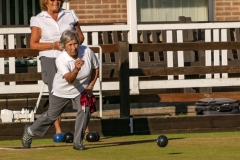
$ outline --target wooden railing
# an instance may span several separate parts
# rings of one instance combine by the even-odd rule
[[[84,45],[108,45],[113,44],[117,45],[119,41],[128,41],[132,44],[138,43],[142,43],[146,45],[157,44],[168,44],[175,43],[176,48],[180,42],[185,44],[185,49],[187,49],[188,45],[194,45],[187,43],[194,42],[195,47],[203,42],[210,43],[210,42],[238,42],[240,39],[239,28],[240,24],[239,22],[219,23],[195,23],[161,24],[133,24],[128,24],[104,25],[90,26],[81,26],[85,37]],[[222,44],[219,43],[219,50],[205,50],[209,48],[201,50],[189,50],[183,51],[179,50],[169,51],[151,51],[151,50],[142,52],[138,51],[129,53],[129,62],[130,68],[156,67],[175,66],[181,67],[184,66],[211,66],[212,57],[215,59],[221,57],[221,54],[228,57],[219,64],[220,60],[213,64],[215,66],[229,64],[238,64],[240,59],[240,50],[221,49]],[[12,49],[29,48],[30,27],[22,28],[0,28],[0,49]],[[110,51],[104,53],[103,62],[111,66],[116,68],[118,59],[116,51],[108,52]],[[139,82],[145,78],[137,77],[131,77],[130,84],[131,94],[140,94]],[[7,70],[0,66],[0,74],[11,73],[16,73],[15,66],[11,65]],[[119,90],[118,83],[114,83],[111,85],[106,85],[106,90]],[[200,87],[200,92],[212,92],[212,87]],[[191,88],[185,88],[183,93],[193,93],[196,91]],[[184,61],[178,62],[177,54],[183,54]],[[24,53],[19,52],[16,50],[18,57],[22,57]],[[15,59],[14,57],[9,59],[9,63],[14,63]],[[0,59],[1,64],[4,64],[4,59]],[[172,63],[167,62],[169,59],[173,59]],[[39,62],[37,71],[40,72]],[[9,91],[2,91],[2,93],[9,93]],[[170,88],[174,88],[174,86],[167,86]],[[172,75],[167,78],[172,79]],[[227,64],[227,59],[229,60]]]
[[[238,99],[233,91],[239,91],[239,78],[237,68],[230,68],[233,66],[238,66],[240,59],[240,49],[238,48],[240,39],[239,28],[240,22],[216,23],[198,23],[164,24],[136,24],[131,21],[127,24],[87,26],[81,26],[85,37],[84,45],[100,45],[103,51],[103,55],[102,59],[103,69],[102,75],[103,79],[102,87],[104,96],[104,103],[119,103],[120,87],[119,69],[120,51],[119,44],[126,40],[130,43],[127,51],[129,64],[129,71],[130,76],[129,87],[131,102],[153,100],[159,102],[184,101],[188,100],[195,101],[200,97],[213,96],[217,96],[225,97],[231,95],[231,98]],[[38,52],[29,49],[29,43],[30,31],[29,27],[21,28],[0,28],[0,69],[1,79],[0,86],[1,92],[0,97],[23,97],[24,94],[29,97],[36,97],[41,89],[43,83],[40,78],[41,67],[39,61],[36,66],[26,67],[16,67],[15,62],[18,59],[23,59],[26,57],[38,57]],[[4,61],[8,61],[9,66],[4,66]],[[31,82],[31,85],[24,82],[26,80]],[[191,97],[183,98],[185,94]],[[228,90],[228,94],[224,95],[226,90]],[[226,66],[224,70],[221,66]],[[148,97],[143,95],[148,93]],[[98,90],[99,86],[94,88]],[[221,73],[218,69],[221,68]],[[93,48],[96,52],[98,50]],[[47,93],[47,86],[45,90]],[[139,95],[141,99],[137,98]]]
[[[125,117],[130,115],[130,104],[137,101],[154,102],[152,101],[165,102],[179,102],[196,101],[201,98],[210,97],[225,97],[237,99],[240,99],[240,95],[235,92],[226,92],[224,93],[220,92],[212,94],[210,93],[205,94],[199,93],[191,94],[193,93],[183,94],[184,93],[176,94],[166,94],[150,95],[130,96],[129,87],[129,77],[134,76],[178,76],[178,77],[165,80],[161,80],[154,83],[154,81],[149,81],[144,84],[139,84],[140,90],[144,87],[149,89],[158,88],[170,88],[170,86],[175,88],[190,87],[209,87],[232,86],[239,86],[239,78],[229,78],[228,74],[235,73],[240,73],[240,65],[229,66],[225,65],[213,66],[202,66],[178,67],[138,68],[129,68],[129,59],[128,52],[163,51],[178,51],[213,50],[217,50],[221,49],[225,50],[230,49],[240,49],[240,42],[216,42],[182,43],[160,44],[128,44],[128,42],[119,42],[119,50],[118,50],[120,58],[120,74],[119,72],[120,80],[120,116]],[[216,58],[213,61],[214,64],[220,60],[219,64],[225,59],[227,59],[227,55],[221,54],[221,60]],[[199,75],[198,79],[185,79],[183,75]],[[179,63],[182,63],[181,60],[183,61],[183,54],[177,54],[178,59],[180,59]],[[201,74],[211,75],[203,79],[200,77]],[[171,59],[167,62],[172,63],[173,59]],[[148,88],[147,85],[153,88]]]
[[[236,99],[240,99],[239,90],[227,92],[197,93],[175,93],[159,92],[161,89],[182,88],[213,87],[224,87],[239,86],[240,82],[238,73],[240,73],[240,66],[231,64],[231,65],[220,63],[225,59],[227,59],[227,55],[221,54],[221,59],[213,59],[212,64],[216,63],[218,60],[220,65],[216,66],[186,66],[178,67],[172,66],[168,67],[168,65],[160,67],[159,66],[155,67],[149,61],[149,65],[137,68],[129,68],[129,54],[132,52],[176,51],[209,50],[228,50],[226,49],[235,50],[240,49],[240,42],[190,42],[182,43],[160,44],[130,44],[125,41],[121,41],[117,44],[107,45],[100,45],[102,49],[103,53],[117,53],[116,63],[114,64],[103,63],[103,68],[102,72],[104,96],[105,100],[114,101],[116,103],[120,103],[120,117],[126,117],[130,115],[130,103],[151,102],[181,102],[196,101],[201,98],[210,97],[222,97]],[[21,99],[24,94],[28,97],[33,97],[33,93],[37,95],[40,90],[39,84],[35,84],[7,85],[3,83],[7,82],[28,81],[36,81],[41,80],[40,73],[17,73],[1,74],[0,79],[1,84],[0,89],[2,91],[8,90],[8,94],[2,94],[1,98],[12,96],[15,99],[17,93]],[[39,52],[29,49],[18,49],[14,50],[0,50],[0,57],[5,57],[8,55],[15,57],[20,55],[17,53],[21,52],[20,56],[36,56]],[[140,78],[149,77],[148,81],[144,80],[139,82],[140,94],[138,95],[130,95],[130,78],[135,76],[139,76]],[[177,58],[179,59],[178,63],[182,63],[184,61],[183,54],[177,54]],[[111,96],[107,91],[114,91],[115,89],[117,93]],[[98,48],[91,48],[94,52],[98,53]],[[167,63],[173,63],[173,59],[169,59]],[[187,75],[195,75],[194,78],[187,77]],[[157,90],[149,94],[148,90]],[[13,93],[9,91],[15,89]],[[233,78],[231,74],[235,74]],[[27,92],[27,88],[31,88]],[[153,79],[150,77],[156,77]]]

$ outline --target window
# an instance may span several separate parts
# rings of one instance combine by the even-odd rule
[[[38,14],[41,10],[39,6],[39,0],[0,0],[0,25],[29,25],[31,16]]]
[[[192,21],[207,21],[209,20],[208,9],[211,1],[213,0],[137,0],[137,18],[138,22],[159,21],[178,21],[178,17],[180,16],[191,17]]]

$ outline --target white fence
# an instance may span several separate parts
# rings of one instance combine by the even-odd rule
[[[138,32],[143,30],[166,31],[166,43],[173,43],[173,33],[177,32],[177,43],[183,43],[183,32],[186,30],[197,29],[201,29],[205,35],[205,42],[216,42],[220,41],[224,42],[228,40],[228,30],[234,28],[240,29],[240,22],[212,23],[201,23],[167,24],[144,24],[138,25],[136,21],[136,6],[129,0],[128,3],[128,23],[126,24],[107,25],[85,26],[81,27],[85,37],[85,41],[83,45],[98,45],[99,43],[99,32],[110,31],[124,31],[128,32],[128,39],[129,43],[138,43]],[[227,73],[220,74],[216,73],[212,78],[212,74],[207,74],[204,79],[185,79],[185,75],[179,75],[178,79],[174,80],[172,75],[168,75],[168,80],[144,81],[139,81],[139,77],[131,77],[130,82],[130,86],[131,94],[139,94],[139,89],[176,88],[208,87],[227,86],[238,86],[240,83],[238,78],[229,78]],[[26,27],[27,28],[18,27],[20,28],[0,28],[0,49],[8,48],[9,49],[14,49],[18,42],[17,35],[21,34],[25,35],[30,33],[30,28]],[[18,85],[14,82],[10,82],[9,86],[4,83],[0,83],[0,94],[23,93],[33,93],[40,92],[43,84],[40,80],[38,84]],[[213,50],[215,51],[205,50],[205,66],[211,66],[213,61],[213,66],[228,65],[228,61],[227,50]],[[133,52],[129,54],[130,68],[138,68],[139,60],[138,62],[139,57],[137,52]],[[119,82],[102,82],[102,90],[119,90]],[[15,57],[11,57],[8,59],[9,63],[9,73],[15,73]],[[173,67],[173,51],[167,51],[167,67]],[[184,66],[184,60],[183,51],[178,51],[178,66],[180,67]],[[5,74],[4,58],[0,58],[0,74]],[[91,32],[91,36],[92,43],[88,44],[88,36]],[[41,73],[41,68],[38,60],[37,67],[37,71]],[[97,91],[100,89],[100,85],[96,85],[94,89]],[[212,60],[211,52],[213,52],[213,58]],[[44,92],[48,91],[46,86]],[[29,40],[25,39],[25,44]]]
[[[87,45],[88,39],[87,35],[91,33],[92,45],[99,45],[99,32],[110,31],[128,31],[129,43],[131,43],[130,40],[137,39],[140,37],[136,34],[138,31],[145,30],[166,31],[166,43],[173,43],[173,33],[177,33],[176,36],[178,44],[183,42],[183,34],[184,30],[195,29],[199,29],[203,30],[206,42],[217,42],[219,41],[226,42],[228,38],[228,29],[235,28],[239,29],[240,23],[232,23],[205,23],[197,24],[199,23],[183,24],[165,24],[143,25],[137,25],[137,30],[131,29],[130,25],[118,25],[86,26],[82,26],[82,29],[86,38],[84,45]],[[179,75],[178,79],[174,80],[172,75],[168,75],[168,80],[139,81],[138,77],[131,77],[130,84],[131,94],[138,94],[140,89],[151,89],[174,88],[208,87],[227,86],[238,86],[240,83],[240,78],[228,78],[228,73],[223,73],[221,74],[215,73],[213,77],[210,73],[206,75],[205,79],[185,79],[185,75]],[[0,49],[4,49],[5,46],[9,49],[14,49],[17,42],[16,40],[17,34],[30,34],[30,28],[0,28]],[[40,92],[43,85],[43,81],[39,81],[38,84],[30,84],[18,85],[14,82],[10,82],[10,85],[5,85],[2,81],[0,84],[0,94],[23,93],[36,93]],[[215,66],[224,65],[228,65],[228,59],[227,50],[205,50],[205,65],[208,66],[214,65]],[[119,82],[113,81],[115,82],[107,82],[97,83],[93,90],[98,91],[102,86],[102,91],[107,90],[119,90]],[[137,53],[130,53],[129,56],[130,64],[130,68],[138,68],[139,58]],[[8,59],[9,63],[9,73],[16,73],[15,63],[16,57],[11,57]],[[174,60],[173,59],[173,51],[167,51],[167,67],[173,67]],[[178,66],[183,68],[184,64],[184,55],[183,51],[178,51]],[[4,58],[0,58],[0,74],[5,74]],[[41,73],[41,69],[39,61],[37,61],[37,71]],[[102,117],[102,108],[100,104],[100,117]],[[132,35],[136,35],[136,38],[131,37]],[[212,64],[211,59],[214,59],[214,63]],[[44,92],[47,92],[47,88],[46,86]],[[213,52],[213,58],[211,53],[211,52]]]
[[[137,25],[136,29],[139,31],[144,30],[155,30],[160,31],[167,30],[167,43],[173,43],[173,32],[177,31],[177,42],[182,43],[183,41],[183,31],[190,29],[201,29],[205,31],[205,41],[210,42],[227,41],[228,34],[227,33],[227,29],[234,28],[239,28],[240,22],[230,22],[226,23],[207,23],[171,24],[167,24]],[[239,85],[239,78],[228,78],[227,72],[221,75],[216,73],[212,79],[211,74],[207,74],[205,79],[195,79],[185,80],[184,75],[180,75],[178,80],[174,80],[172,75],[168,75],[168,80],[162,80],[147,82],[149,81],[132,81],[131,90],[134,90],[132,86],[138,89],[170,88],[210,87],[217,86],[234,86]],[[107,31],[127,31],[129,35],[129,44],[132,38],[133,39],[130,25],[100,25],[96,26],[82,26],[82,29],[86,38],[84,44],[84,45],[88,45],[87,34],[91,32],[92,38],[92,45],[99,45],[98,38],[98,32]],[[15,45],[15,40],[16,34],[21,34],[30,33],[30,28],[0,28],[0,49],[4,49],[4,43],[7,38],[8,49],[14,49]],[[10,85],[4,85],[4,83],[1,83],[1,93],[27,93],[36,92],[40,91],[42,84],[41,80],[37,85],[16,85],[15,82],[11,82]],[[215,51],[205,50],[205,58],[206,66],[211,66],[212,59],[211,52],[215,53],[214,54],[214,61],[213,66],[228,65],[227,56],[227,50],[213,50]],[[102,87],[103,90],[118,90],[119,86],[118,82],[103,82]],[[130,68],[138,68],[138,53],[130,53],[129,57],[130,59]],[[173,51],[167,51],[167,67],[173,67]],[[9,60],[9,73],[15,73],[15,57],[11,57]],[[178,66],[180,67],[184,66],[184,60],[183,51],[178,51]],[[0,74],[4,74],[4,58],[0,58]],[[40,63],[38,61],[38,72],[42,72],[41,71]],[[96,86],[95,89],[98,90],[100,86]]]
[[[177,42],[183,42],[183,31],[193,29],[200,29],[204,30],[206,42],[216,41],[227,41],[227,29],[234,28],[239,28],[240,22],[212,23],[200,23],[178,24],[146,24],[138,25],[136,15],[136,0],[127,0],[127,24],[111,25],[81,26],[83,33],[84,31],[85,40],[84,45],[88,45],[88,33],[91,33],[92,45],[98,45],[99,43],[98,33],[106,31],[128,31],[128,39],[129,43],[138,43],[138,32],[144,30],[167,31],[167,43],[173,42],[172,34],[177,30]],[[130,84],[131,94],[138,94],[140,89],[167,88],[203,87],[214,86],[233,86],[239,84],[239,78],[228,78],[227,72],[220,77],[220,74],[215,74],[213,80],[210,74],[206,74],[206,79],[196,80],[184,80],[184,75],[180,75],[178,80],[173,80],[173,76],[169,75],[167,81],[139,81],[138,77],[131,77]],[[14,49],[18,42],[17,36],[23,34],[29,34],[31,29],[27,27],[25,28],[20,27],[18,28],[0,28],[0,49],[4,49],[4,43],[7,49]],[[4,83],[0,83],[1,89],[1,94],[8,93],[27,93],[36,92],[40,91],[42,85],[42,81],[38,81],[38,85],[24,86],[26,85],[16,85],[15,82],[11,82],[7,87]],[[215,49],[214,54],[214,65],[227,65],[227,51],[225,50],[220,51]],[[138,53],[134,52],[129,54],[130,64],[130,68],[138,68],[138,60],[139,58]],[[118,90],[119,88],[118,82],[105,82],[101,85],[103,90]],[[168,50],[167,55],[167,66],[172,68],[173,64],[173,52]],[[15,73],[15,57],[11,57],[9,60],[9,73]],[[180,67],[184,65],[183,51],[178,51],[178,66]],[[211,51],[207,50],[209,51],[205,51],[206,62],[205,66],[210,66],[212,59],[210,55]],[[0,58],[0,74],[4,74],[4,58]],[[41,71],[40,63],[38,61],[38,72],[42,72]],[[66,4],[65,8],[69,8],[67,0],[65,4]],[[28,40],[25,39],[25,43],[29,44]],[[100,88],[96,85],[95,89],[97,90]],[[222,60],[221,62],[219,58],[221,54]],[[25,45],[28,47],[30,45]]]

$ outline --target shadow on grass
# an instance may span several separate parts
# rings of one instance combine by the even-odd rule
[[[168,138],[168,140],[175,140],[184,139],[186,138]]]
[[[109,137],[105,137],[101,138],[101,140],[114,138],[116,137],[112,136],[107,136]],[[182,137],[183,138],[168,138],[168,140],[173,140],[186,139]],[[156,138],[157,140],[157,137]]]
[[[62,143],[58,145],[48,145],[34,146],[30,148],[24,148],[20,146],[14,147],[1,147],[0,150],[30,150],[39,149],[43,149],[57,147],[62,147],[71,146],[74,144],[66,144]]]
[[[96,148],[109,147],[114,146],[129,145],[141,144],[143,143],[156,142],[156,139],[150,139],[148,140],[129,141],[115,142],[106,143],[102,144],[104,143],[92,143],[95,145],[90,147],[92,148]],[[170,138],[168,139],[169,141],[174,140],[183,139],[185,138]],[[91,144],[90,142],[89,144]]]
[[[87,148],[85,149],[95,148],[100,148],[116,146],[130,145],[141,144],[145,143],[156,142],[156,139],[141,140],[131,141],[126,141],[108,142],[104,142],[103,140],[112,138],[114,137],[102,137],[99,142],[90,142],[86,144]],[[30,148],[16,147],[4,147],[0,148],[0,150],[25,150],[42,149],[58,147],[65,147],[70,146],[70,147],[74,144],[70,143],[57,143],[59,144],[52,145],[48,145],[34,146]],[[169,141],[174,140],[183,139],[185,138],[170,138],[168,139]],[[182,154],[180,153],[168,153],[171,154]]]
[[[178,153],[169,153],[169,155],[174,155],[183,154],[180,152]]]

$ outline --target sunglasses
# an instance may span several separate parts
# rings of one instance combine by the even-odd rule
[[[62,0],[49,0],[52,2],[56,1],[60,2]]]

